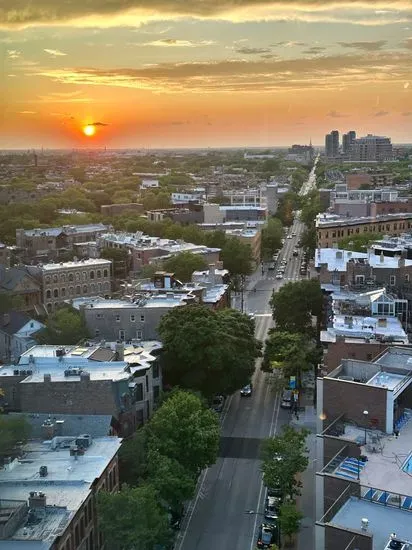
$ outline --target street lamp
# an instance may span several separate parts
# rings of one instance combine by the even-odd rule
[[[369,414],[368,410],[364,410],[363,413],[365,420],[365,445],[366,447],[367,439],[367,422],[368,414]]]

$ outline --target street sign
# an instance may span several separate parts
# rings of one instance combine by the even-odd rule
[[[290,389],[295,389],[296,387],[296,376],[290,376],[290,378],[289,385]]]

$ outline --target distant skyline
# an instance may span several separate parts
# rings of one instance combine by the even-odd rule
[[[0,10],[0,148],[129,148],[254,147],[285,146],[295,143],[323,144],[325,134],[336,128],[341,134],[353,129],[360,136],[370,133],[390,136],[394,143],[412,142],[412,0],[330,0],[122,0],[110,2],[106,0],[74,1],[62,4],[53,0],[2,0]],[[85,136],[84,126],[94,127],[95,135]]]

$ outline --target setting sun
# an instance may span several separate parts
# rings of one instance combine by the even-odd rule
[[[83,127],[83,133],[87,136],[89,137],[94,135],[96,131],[96,129],[94,125],[87,125]]]

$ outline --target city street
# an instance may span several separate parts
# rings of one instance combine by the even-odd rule
[[[197,495],[189,508],[182,524],[182,528],[175,546],[176,550],[251,550],[255,548],[259,526],[263,519],[265,492],[262,482],[259,455],[260,440],[277,433],[283,424],[288,424],[290,420],[290,411],[280,409],[280,398],[271,387],[269,381],[269,375],[260,370],[261,359],[256,362],[256,368],[253,378],[253,393],[251,397],[240,397],[239,393],[229,397],[222,415],[222,434],[220,455],[216,463],[201,475]],[[256,326],[256,337],[264,341],[273,321],[270,312],[269,300],[272,292],[287,282],[299,279],[300,253],[298,258],[291,256],[303,227],[300,221],[295,221],[288,234],[296,233],[295,237],[285,239],[285,244],[279,254],[278,265],[284,257],[289,260],[282,280],[276,280],[276,270],[268,271],[266,265],[263,277],[251,285],[245,293],[244,311],[254,315]]]

